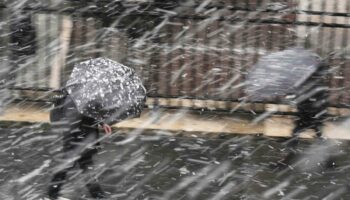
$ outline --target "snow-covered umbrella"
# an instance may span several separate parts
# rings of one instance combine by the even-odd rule
[[[282,98],[288,95],[297,93],[300,88],[305,81],[316,72],[321,64],[321,60],[319,56],[305,49],[297,47],[299,48],[292,48],[278,52],[272,53],[268,55],[261,57],[257,63],[253,67],[248,74],[245,90],[247,96],[250,101],[268,101],[277,98]]]
[[[146,90],[142,83],[140,78],[136,74],[134,70],[117,62],[107,58],[95,58],[76,64],[66,85],[67,92],[69,93],[81,114],[94,118],[99,121],[109,124],[118,122],[124,119],[140,115],[146,99]]]

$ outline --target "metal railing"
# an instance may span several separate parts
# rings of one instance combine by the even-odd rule
[[[350,2],[346,0],[324,1],[298,1],[294,0],[268,1],[216,1],[194,1],[198,4],[187,4],[182,1],[130,1],[126,3],[111,1],[100,1],[100,5],[87,1],[63,1],[60,5],[38,4],[26,4],[21,7],[21,12],[26,14],[31,27],[35,30],[35,53],[27,55],[16,55],[16,48],[13,34],[16,30],[16,23],[22,23],[18,16],[12,14],[8,4],[0,2],[0,12],[2,21],[1,56],[10,56],[13,81],[12,88],[55,88],[65,84],[74,63],[92,57],[105,56],[132,67],[140,74],[149,92],[149,96],[155,98],[177,98],[228,101],[240,101],[245,95],[243,91],[245,76],[250,67],[263,55],[298,45],[304,46],[329,60],[331,76],[329,83],[331,90],[331,106],[346,107],[350,102],[348,86],[350,82],[349,42],[350,34]]]

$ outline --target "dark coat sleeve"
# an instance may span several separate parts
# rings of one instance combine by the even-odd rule
[[[328,72],[328,65],[322,63],[317,70],[313,75],[309,77],[300,89],[297,95],[297,105],[299,112],[306,113],[310,113],[310,115],[316,115],[326,109],[328,105],[329,90],[327,82],[329,77]]]
[[[55,133],[63,135],[63,142],[64,150],[68,151],[76,148],[88,138],[89,138],[89,142],[93,141],[98,139],[98,125],[94,119],[86,117],[79,113],[73,101],[69,95],[60,101],[51,112],[50,116],[51,120],[52,130]]]

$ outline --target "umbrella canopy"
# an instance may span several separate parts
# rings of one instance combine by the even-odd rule
[[[108,58],[96,58],[76,64],[66,85],[67,92],[70,94],[78,109],[83,115],[91,117],[99,121],[109,124],[121,121],[126,118],[133,117],[140,115],[146,99],[146,90],[140,79],[132,69]]]
[[[321,60],[319,56],[309,51],[302,48],[293,48],[274,53],[261,57],[259,61],[253,66],[252,70],[248,73],[245,91],[250,101],[267,101],[282,97],[291,94],[295,94],[300,86],[317,70],[321,63]]]

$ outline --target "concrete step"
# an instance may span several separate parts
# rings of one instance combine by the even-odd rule
[[[161,109],[156,112],[152,110],[146,109],[142,114],[140,118],[129,119],[112,126],[115,128],[125,128],[132,129],[139,128],[149,130],[161,130],[175,132],[181,132],[185,134],[199,133],[204,134],[260,134],[271,137],[289,137],[294,126],[293,121],[293,116],[283,115],[272,115],[257,123],[252,123],[257,116],[255,115],[240,114],[236,113],[231,114],[206,112],[205,114],[201,114],[185,109]],[[0,118],[0,121],[30,122],[35,123],[39,122],[48,123],[49,121],[49,109],[37,106],[19,105],[14,105],[8,107]],[[338,139],[350,139],[350,126],[344,125],[338,122],[326,122],[324,129],[324,134],[326,137]],[[314,134],[312,130],[301,133],[301,137],[306,138],[312,138]]]

